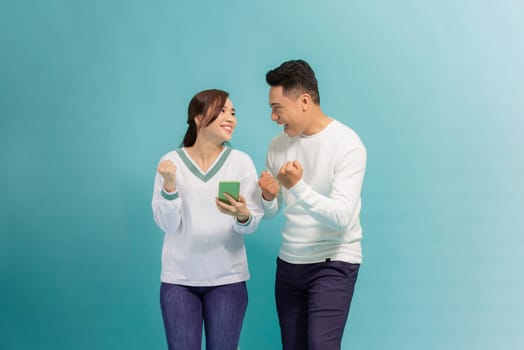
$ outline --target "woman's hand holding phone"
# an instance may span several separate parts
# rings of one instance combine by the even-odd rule
[[[223,213],[229,215],[236,217],[238,221],[242,223],[248,221],[251,214],[246,204],[245,198],[240,193],[238,200],[237,200],[227,193],[225,193],[224,196],[228,201],[230,203],[225,203],[217,198],[215,199],[218,210]]]

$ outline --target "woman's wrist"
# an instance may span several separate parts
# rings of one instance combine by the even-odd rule
[[[171,193],[175,192],[176,188],[177,187],[173,184],[174,185],[168,184],[164,184],[163,187],[164,191],[169,192],[167,193]]]
[[[238,215],[236,218],[236,220],[240,223],[244,223],[248,222],[248,221],[250,217],[250,213],[246,215]]]

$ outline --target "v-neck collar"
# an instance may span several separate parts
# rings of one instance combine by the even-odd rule
[[[230,153],[232,149],[228,147],[224,147],[224,149],[221,153],[217,158],[214,163],[206,173],[203,173],[199,168],[188,155],[184,149],[177,149],[176,151],[184,163],[191,172],[197,177],[204,182],[206,182],[214,176],[220,169],[226,160]]]

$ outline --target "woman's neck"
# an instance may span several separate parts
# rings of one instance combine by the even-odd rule
[[[198,166],[203,172],[207,172],[208,170],[223,150],[225,146],[202,142],[198,142],[198,138],[194,145],[190,147],[185,147],[186,151],[190,157]]]

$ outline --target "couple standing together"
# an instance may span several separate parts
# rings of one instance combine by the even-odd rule
[[[361,204],[361,190],[366,166],[366,150],[357,134],[347,126],[324,114],[321,108],[317,80],[311,67],[304,60],[291,60],[266,73],[272,120],[283,127],[283,132],[272,140],[266,157],[266,168],[259,177],[252,161],[247,154],[227,146],[236,125],[235,109],[226,92],[219,90],[205,90],[194,96],[188,107],[188,126],[181,148],[164,155],[157,168],[152,204],[154,220],[165,233],[163,246],[160,297],[162,315],[169,349],[184,350],[200,350],[204,325],[207,350],[236,350],[248,300],[246,284],[249,274],[243,236],[255,231],[262,217],[270,218],[282,209],[285,220],[276,271],[275,294],[283,350],[339,350],[362,257],[361,246],[362,231],[359,219]],[[226,193],[229,204],[216,199],[219,180],[239,180],[241,193],[237,201]]]

